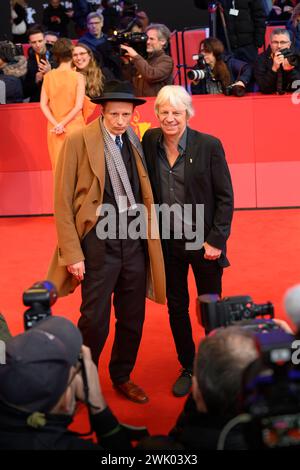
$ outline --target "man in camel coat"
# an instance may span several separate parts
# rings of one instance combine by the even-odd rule
[[[93,101],[102,105],[102,116],[84,128],[68,136],[58,160],[55,179],[55,216],[58,240],[58,246],[49,270],[48,278],[57,285],[59,295],[68,295],[81,282],[82,293],[81,316],[78,324],[83,336],[84,342],[91,350],[96,365],[108,335],[112,293],[116,320],[115,335],[109,367],[111,379],[116,389],[129,399],[138,403],[146,403],[148,398],[144,391],[129,379],[135,363],[142,334],[145,311],[145,295],[159,303],[165,303],[165,276],[162,252],[153,204],[153,197],[141,145],[136,135],[129,126],[135,105],[143,104],[145,100],[135,98],[130,83],[114,80],[106,84],[103,95]],[[137,222],[136,208],[141,206],[145,209],[143,215],[145,234],[133,235],[129,229]]]

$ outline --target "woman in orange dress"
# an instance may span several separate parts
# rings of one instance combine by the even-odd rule
[[[69,39],[63,38],[57,41],[53,47],[53,54],[58,64],[58,68],[50,71],[44,77],[41,95],[40,105],[42,110],[48,121],[47,137],[49,154],[51,159],[53,171],[55,169],[59,154],[66,136],[71,132],[77,129],[82,128],[85,124],[83,113],[83,105],[85,97],[85,80],[82,75],[72,69],[72,55],[73,47],[72,43]]]

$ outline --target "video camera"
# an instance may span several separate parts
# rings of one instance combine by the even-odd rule
[[[300,448],[300,371],[298,363],[295,359],[293,349],[295,349],[294,336],[278,330],[277,335],[264,336],[265,343],[260,345],[261,357],[246,369],[243,379],[243,390],[241,402],[241,411],[249,415],[248,423],[244,425],[244,435],[249,449],[259,449]],[[267,350],[266,346],[268,340],[270,344]]]
[[[213,330],[220,327],[226,327],[242,320],[247,320],[254,319],[258,317],[267,317],[271,319],[274,317],[274,308],[272,303],[268,302],[264,304],[254,304],[252,298],[249,296],[233,296],[222,299],[216,294],[205,294],[197,297],[196,310],[199,323],[204,327],[207,334]]]
[[[224,327],[235,324],[253,333],[260,354],[258,359],[248,366],[243,375],[242,389],[239,406],[240,414],[227,424],[220,435],[218,449],[224,448],[226,439],[228,434],[235,425],[242,424],[241,429],[248,449],[265,449],[300,448],[300,341],[295,341],[298,337],[284,331],[280,326],[273,321],[274,311],[273,303],[255,304],[250,296],[235,296],[222,299],[216,294],[201,295],[197,300],[197,313],[199,322],[204,326],[207,333],[218,327]]]
[[[126,51],[121,49],[120,46],[122,44],[132,47],[137,51],[137,53],[144,57],[146,56],[146,44],[148,37],[146,33],[132,32],[122,32],[114,31],[113,35],[107,38],[112,46],[113,50],[121,56],[126,54]]]

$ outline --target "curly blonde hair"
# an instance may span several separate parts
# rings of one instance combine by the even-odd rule
[[[75,47],[80,47],[84,49],[89,53],[90,59],[89,63],[83,70],[76,68],[77,71],[81,73],[85,76],[86,84],[86,95],[92,98],[99,96],[102,94],[104,82],[104,77],[102,72],[100,68],[97,64],[94,57],[92,50],[86,45],[81,43],[77,43]]]

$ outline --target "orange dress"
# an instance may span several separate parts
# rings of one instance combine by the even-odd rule
[[[58,123],[75,107],[78,82],[78,72],[70,70],[65,70],[53,69],[44,76],[43,85],[44,88],[48,97],[48,105],[51,112],[55,119]],[[85,122],[82,109],[65,127],[66,131],[62,135],[57,135],[51,131],[54,125],[48,122],[47,135],[48,149],[52,164],[53,169],[55,169],[58,157],[64,141],[67,135],[73,131],[82,128],[85,124]]]

